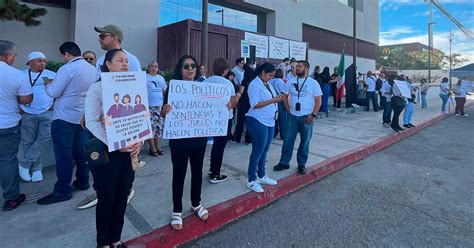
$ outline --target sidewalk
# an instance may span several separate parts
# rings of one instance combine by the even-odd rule
[[[38,206],[35,201],[51,191],[56,178],[54,167],[45,168],[45,181],[38,183],[22,183],[22,192],[27,195],[27,203],[13,212],[0,212],[0,247],[95,247],[95,208],[80,211],[75,209],[75,205],[90,193],[92,189],[85,192],[74,192],[73,200],[47,206]],[[169,150],[165,149],[165,155],[158,158],[146,156],[144,150],[142,159],[148,164],[137,172],[134,184],[135,196],[127,208],[122,240],[128,240],[144,235],[162,227],[168,233],[173,233],[168,227],[172,208],[171,193],[171,163]],[[339,114],[316,120],[308,164],[320,166],[326,162],[354,153],[353,160],[362,158],[355,152],[385,137],[397,142],[393,137],[402,138],[406,135],[397,135],[390,129],[383,127],[381,123],[381,111],[376,113],[363,111],[351,114]],[[217,227],[212,210],[217,209],[224,210],[230,206],[221,203],[250,196],[260,198],[246,188],[248,161],[252,147],[242,144],[228,144],[225,151],[223,169],[222,173],[229,176],[229,180],[221,184],[210,185],[207,175],[211,145],[207,149],[203,173],[204,177],[203,183],[202,204],[210,209],[209,225]],[[290,169],[282,172],[273,172],[272,167],[277,164],[281,153],[282,141],[275,139],[268,154],[267,172],[270,177],[280,180],[279,184],[286,185],[285,192],[276,192],[278,197],[294,190],[290,179],[306,180],[311,183],[311,178],[317,174],[321,177],[330,173],[309,168],[311,173],[304,176],[296,175],[296,155],[293,156]],[[440,100],[433,90],[428,99],[428,109],[422,109],[416,104],[413,124],[418,125],[439,116]],[[178,235],[193,237],[193,233],[204,233],[203,227],[194,227],[194,219],[185,218],[183,230]],[[184,216],[191,215],[189,195],[189,176],[187,176],[183,200]],[[152,239],[160,239],[162,243],[167,237],[154,233],[130,243],[143,245]],[[271,187],[265,187],[266,193],[263,197],[273,197]],[[233,212],[248,211],[243,209],[232,209]],[[169,242],[174,237],[168,237]]]

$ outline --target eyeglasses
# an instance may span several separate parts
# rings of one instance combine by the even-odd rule
[[[190,69],[194,69],[193,70],[197,68],[197,65],[194,63],[190,64],[183,64],[182,68],[186,70],[192,68]]]
[[[115,36],[115,35],[108,33],[101,33],[99,36],[100,39],[102,40],[106,38],[108,36]]]

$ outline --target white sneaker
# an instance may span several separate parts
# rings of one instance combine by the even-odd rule
[[[257,177],[257,182],[259,182],[261,184],[271,185],[272,186],[277,185],[277,181],[268,177],[266,174],[263,178],[261,178]]]
[[[461,116],[459,114],[455,114],[457,116]]]
[[[465,114],[461,116],[467,117],[470,115],[467,114]]]
[[[134,195],[134,191],[132,188],[127,198],[127,204],[129,204],[129,203],[133,197]]]
[[[21,166],[19,166],[19,174],[22,179],[23,180],[27,182],[31,181],[32,179],[30,175],[29,169],[24,168]]]
[[[263,193],[264,191],[262,187],[258,181],[256,179],[255,181],[249,182],[247,182],[247,187],[253,191],[257,193]]]
[[[146,164],[147,163],[143,161],[139,161],[139,168],[141,168],[145,166]]]
[[[43,176],[41,171],[33,171],[32,174],[31,178],[32,182],[39,182],[43,180]]]

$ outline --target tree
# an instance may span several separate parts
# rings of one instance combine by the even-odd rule
[[[410,59],[411,59],[409,55],[400,47],[396,47],[398,48],[391,49],[388,53],[384,53],[382,49],[380,48],[378,49],[377,54],[377,64],[387,69],[398,69],[405,68],[409,67]]]
[[[45,8],[40,8],[32,9],[25,4],[21,4],[16,0],[0,0],[0,20],[4,21],[7,20],[13,20],[23,22],[27,26],[36,26],[40,25],[41,21],[36,20],[35,18],[46,15],[47,11]]]

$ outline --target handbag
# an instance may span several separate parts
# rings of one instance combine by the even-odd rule
[[[86,163],[90,168],[92,167],[104,165],[108,163],[109,161],[109,156],[108,152],[107,147],[102,141],[97,138],[92,136],[93,138],[89,139],[85,145]]]

